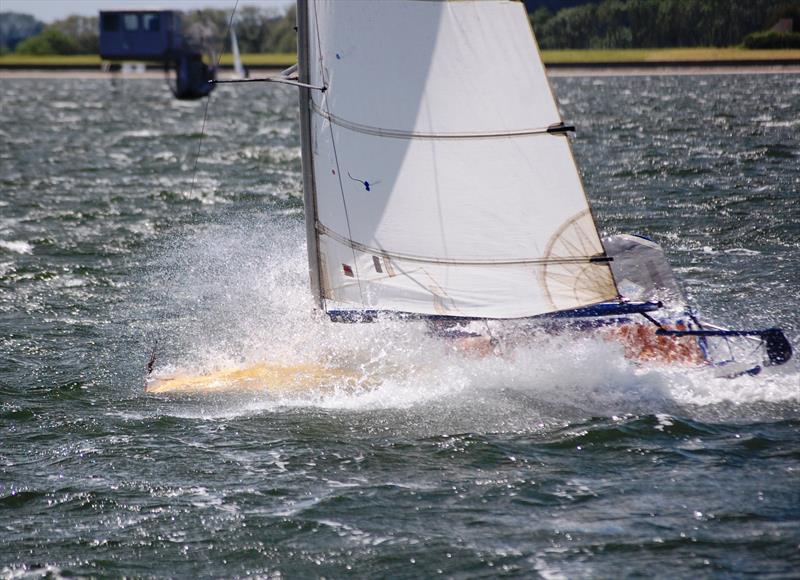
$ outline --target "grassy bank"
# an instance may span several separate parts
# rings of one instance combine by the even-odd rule
[[[590,63],[597,64],[667,62],[688,62],[741,61],[800,60],[800,50],[796,49],[764,50],[751,50],[736,47],[732,48],[681,48],[647,49],[573,50],[542,50],[543,61],[547,64],[571,64]]]
[[[0,56],[0,65],[27,66],[66,66],[95,65],[100,66],[101,60],[98,55],[27,55],[7,54]]]
[[[244,65],[249,66],[273,66],[288,67],[295,63],[297,59],[295,53],[269,53],[265,54],[243,54],[241,58]],[[221,65],[233,65],[233,58],[231,54],[223,54],[221,60]]]
[[[572,50],[546,50],[541,53],[546,64],[577,64],[588,63],[598,65],[602,64],[664,62],[690,62],[739,61],[745,63],[749,61],[774,61],[796,60],[800,63],[800,49],[758,50],[750,50],[742,48],[674,48],[670,49]],[[64,66],[93,65],[100,66],[102,60],[96,55],[53,55],[39,56],[11,54],[0,56],[0,65],[29,66]],[[282,67],[289,66],[297,60],[295,54],[246,54],[242,56],[243,64],[253,67]],[[231,54],[223,54],[220,62],[224,65],[232,65]]]

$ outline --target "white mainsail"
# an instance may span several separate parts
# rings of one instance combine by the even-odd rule
[[[613,300],[619,296],[565,134],[547,129],[562,124],[522,3],[502,0],[424,1],[298,0],[300,81],[326,90],[301,89],[301,123],[309,253],[313,289],[324,309],[367,309],[479,318],[520,318]]]

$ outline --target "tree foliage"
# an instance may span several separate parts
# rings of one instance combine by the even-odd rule
[[[234,23],[241,50],[245,52],[257,53],[284,52],[294,52],[296,48],[296,34],[294,29],[296,20],[295,8],[291,7],[287,13],[282,15],[267,9],[250,6],[245,6],[238,14]]]
[[[98,50],[98,18],[73,15],[46,26],[29,15],[2,12],[0,22],[0,46],[24,54],[96,54]],[[244,53],[257,53],[292,52],[296,51],[295,12],[294,6],[284,13],[273,9],[251,6],[245,6],[237,11],[233,25],[236,31],[240,49]],[[229,52],[231,48],[226,34],[231,16],[230,11],[215,9],[202,9],[181,13],[182,31],[191,44],[216,52]]]
[[[98,38],[98,16],[89,17],[73,15],[66,18],[52,23],[48,28],[56,29],[74,40],[77,46],[78,53],[83,54],[88,54],[97,53],[99,49]]]
[[[530,16],[541,48],[641,48],[739,45],[748,36],[745,46],[793,45],[795,38],[765,34],[748,35],[766,30],[781,18],[794,18],[795,30],[800,26],[800,0],[584,0],[584,4],[574,5],[578,0],[567,2],[552,0],[530,0],[529,7],[538,6]],[[98,51],[98,32],[97,17],[71,16],[46,26],[29,15],[6,12],[0,14],[0,51],[11,50],[31,54],[92,54]],[[296,47],[296,16],[294,6],[284,13],[274,9],[249,5],[237,10],[234,22],[241,53],[295,52]],[[226,33],[231,16],[228,10],[204,9],[182,13],[183,31],[194,43],[216,52],[230,52],[230,45]],[[563,7],[554,12],[552,6]]]
[[[16,52],[22,54],[42,55],[53,54],[90,54],[98,52],[98,18],[73,15],[48,25],[39,33],[28,37],[16,46]]]
[[[38,55],[49,55],[53,54],[66,55],[81,54],[76,40],[57,29],[48,27],[42,32],[21,42],[16,48],[16,52],[21,54]]]
[[[731,46],[740,44],[747,35],[769,27],[780,18],[789,17],[800,9],[800,0],[787,0],[783,2],[774,0],[604,0],[599,3],[590,3],[562,9],[554,13],[545,7],[537,9],[530,16],[541,48],[642,48],[706,46]]]
[[[21,41],[40,33],[44,29],[44,24],[30,15],[12,12],[0,12],[0,50],[13,51]]]
[[[752,49],[793,49],[800,48],[800,33],[781,33],[770,31],[765,31],[749,34],[744,40],[745,47]]]
[[[294,6],[285,13],[277,12],[273,9],[247,5],[239,9],[233,22],[241,53],[290,53],[296,51],[296,34],[294,29],[296,19]],[[203,27],[206,46],[216,51],[230,52],[229,39],[225,37],[230,19],[230,11],[214,9],[204,9],[183,13],[182,18],[184,33],[196,39],[198,27]]]

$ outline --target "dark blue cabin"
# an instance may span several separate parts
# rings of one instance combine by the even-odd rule
[[[208,95],[214,86],[210,82],[216,77],[216,67],[205,63],[200,48],[190,47],[181,33],[179,13],[169,10],[117,10],[100,12],[100,25],[99,42],[101,58],[107,60],[136,60],[162,63],[167,71],[174,70],[174,82],[170,83],[170,88],[175,96],[180,99],[196,99]]]
[[[149,10],[100,11],[100,27],[99,42],[101,58],[109,60],[122,59],[163,61],[172,58],[183,50],[183,42],[180,29],[180,17],[173,11],[169,10],[157,11]]]

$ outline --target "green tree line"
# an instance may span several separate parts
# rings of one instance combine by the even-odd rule
[[[233,22],[241,53],[291,53],[296,51],[295,10],[293,6],[284,13],[273,9],[247,5],[238,9]],[[191,37],[193,29],[203,28],[210,33],[206,44],[215,51],[230,52],[231,48],[226,34],[231,16],[230,11],[215,9],[204,9],[182,13],[181,18],[184,33]]]
[[[0,16],[0,54],[11,52],[22,54],[97,54],[99,50],[98,16],[87,17],[74,15],[47,25],[26,14],[2,12]],[[234,22],[240,49],[244,53],[290,53],[296,51],[295,14],[294,6],[284,13],[272,9],[253,6],[245,6],[237,10]],[[182,30],[186,36],[201,41],[212,51],[230,52],[230,46],[226,34],[231,15],[229,10],[202,9],[181,13]]]
[[[590,3],[563,9],[554,12],[545,7],[536,10],[530,16],[539,44],[543,49],[590,48],[647,48],[709,46],[723,47],[742,44],[747,35],[767,29],[782,18],[794,18],[796,31],[800,25],[800,0],[605,0],[599,3]]]
[[[0,12],[0,54],[14,51],[18,44],[27,38],[37,35],[43,30],[44,24],[30,15],[10,12]]]
[[[605,0],[595,1],[554,11],[546,7],[535,10],[530,16],[540,46],[545,49],[574,48],[643,48],[745,45],[749,47],[794,46],[800,37],[797,33],[778,36],[763,32],[782,18],[793,18],[795,30],[800,29],[800,0]],[[28,15],[6,12],[0,14],[0,52],[14,51],[26,54],[96,54],[98,50],[98,17],[73,16],[45,25]],[[234,22],[242,53],[295,52],[296,42],[294,6],[284,13],[268,8],[247,5],[238,9]],[[202,9],[182,13],[183,30],[188,36],[201,37],[207,48],[217,52],[231,50],[226,36],[230,14],[228,10]]]
[[[98,38],[98,18],[73,15],[43,27],[40,33],[29,37],[16,44],[16,52],[22,54],[63,54],[67,55],[74,54],[95,54],[99,51]]]

